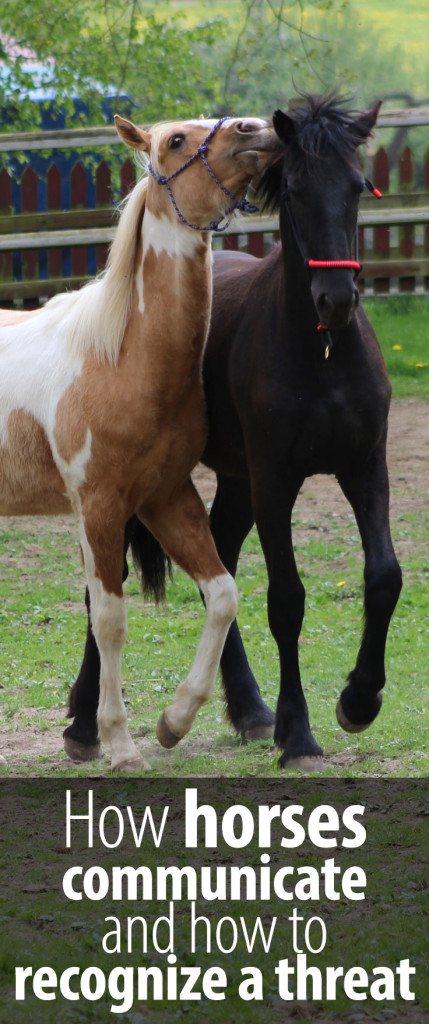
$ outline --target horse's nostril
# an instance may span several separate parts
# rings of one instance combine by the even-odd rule
[[[250,133],[255,131],[258,126],[256,125],[254,121],[250,121],[246,120],[247,121],[241,121],[236,124],[236,130],[241,133]]]
[[[317,305],[319,312],[323,312],[326,315],[330,313],[333,308],[333,304],[327,293],[322,293],[317,301]]]

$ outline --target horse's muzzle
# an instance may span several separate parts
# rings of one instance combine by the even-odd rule
[[[267,123],[259,119],[248,119],[238,122],[235,126],[235,137],[236,147],[233,154],[238,163],[246,169],[255,173],[263,169],[278,147],[278,140],[273,130]]]
[[[319,276],[312,281],[311,289],[317,312],[321,321],[331,328],[339,328],[346,327],[350,322],[359,303],[359,292],[350,272],[329,271],[329,279],[319,280]]]

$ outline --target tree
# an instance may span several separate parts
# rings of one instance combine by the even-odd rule
[[[252,84],[256,75],[260,84],[259,99],[272,108],[263,85],[271,82],[270,68],[278,71],[278,57],[291,66],[299,60],[308,60],[320,41],[304,24],[303,0],[237,0],[229,16],[211,16],[216,9],[213,3],[202,4],[208,15],[201,21],[192,19],[192,5],[182,3],[189,8],[189,18],[167,1],[157,8],[145,0],[55,0],[3,0],[0,12],[0,97],[6,116],[5,128],[16,130],[39,127],[41,110],[33,101],[35,87],[42,86],[52,114],[60,110],[75,122],[98,123],[103,119],[103,103],[106,96],[117,98],[125,94],[133,100],[144,121],[187,116],[203,108],[214,115],[254,94]],[[305,0],[314,12],[343,4],[342,0]],[[80,97],[86,109],[76,110],[75,96]]]
[[[45,107],[50,104],[53,112],[61,110],[76,124],[102,122],[106,96],[114,98],[127,94],[141,110],[145,121],[185,116],[198,108],[198,86],[202,76],[202,58],[197,44],[209,48],[222,30],[222,19],[208,19],[192,27],[169,13],[158,13],[143,0],[55,0],[21,0],[3,0],[0,12],[0,99],[7,118],[3,130],[20,130],[39,127],[41,115],[40,104],[34,104],[35,88],[47,98],[42,103]],[[75,96],[83,102],[85,110],[76,110]],[[216,103],[216,86],[210,90],[210,99]]]

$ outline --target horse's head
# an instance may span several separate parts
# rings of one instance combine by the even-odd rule
[[[252,177],[264,168],[278,143],[277,137],[266,121],[258,119],[221,118],[217,121],[203,119],[159,124],[147,131],[116,115],[116,127],[122,139],[130,146],[147,154],[149,158],[149,168],[154,184],[166,186],[166,192],[158,189],[154,202],[160,210],[169,209],[170,215],[174,217],[174,208],[181,221],[199,231],[215,226],[215,221],[236,208],[245,208],[243,197]],[[168,192],[171,203],[165,197]]]
[[[365,181],[357,155],[357,148],[365,142],[375,124],[380,104],[364,113],[346,110],[334,96],[324,98],[306,97],[291,104],[287,113],[277,110],[273,117],[274,128],[284,147],[282,181],[277,170],[280,193],[280,208],[299,259],[310,261],[311,291],[320,320],[329,327],[343,327],[350,322],[360,298],[355,281],[357,267],[353,267],[359,200]],[[351,262],[352,266],[328,267],[328,262]],[[312,267],[313,261],[323,265]]]

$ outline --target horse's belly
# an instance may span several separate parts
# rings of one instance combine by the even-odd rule
[[[71,511],[71,505],[66,493],[64,481],[53,459],[50,445],[45,431],[32,415],[22,410],[18,410],[9,416],[7,423],[7,431],[0,446],[0,515],[26,515],[63,514]]]

